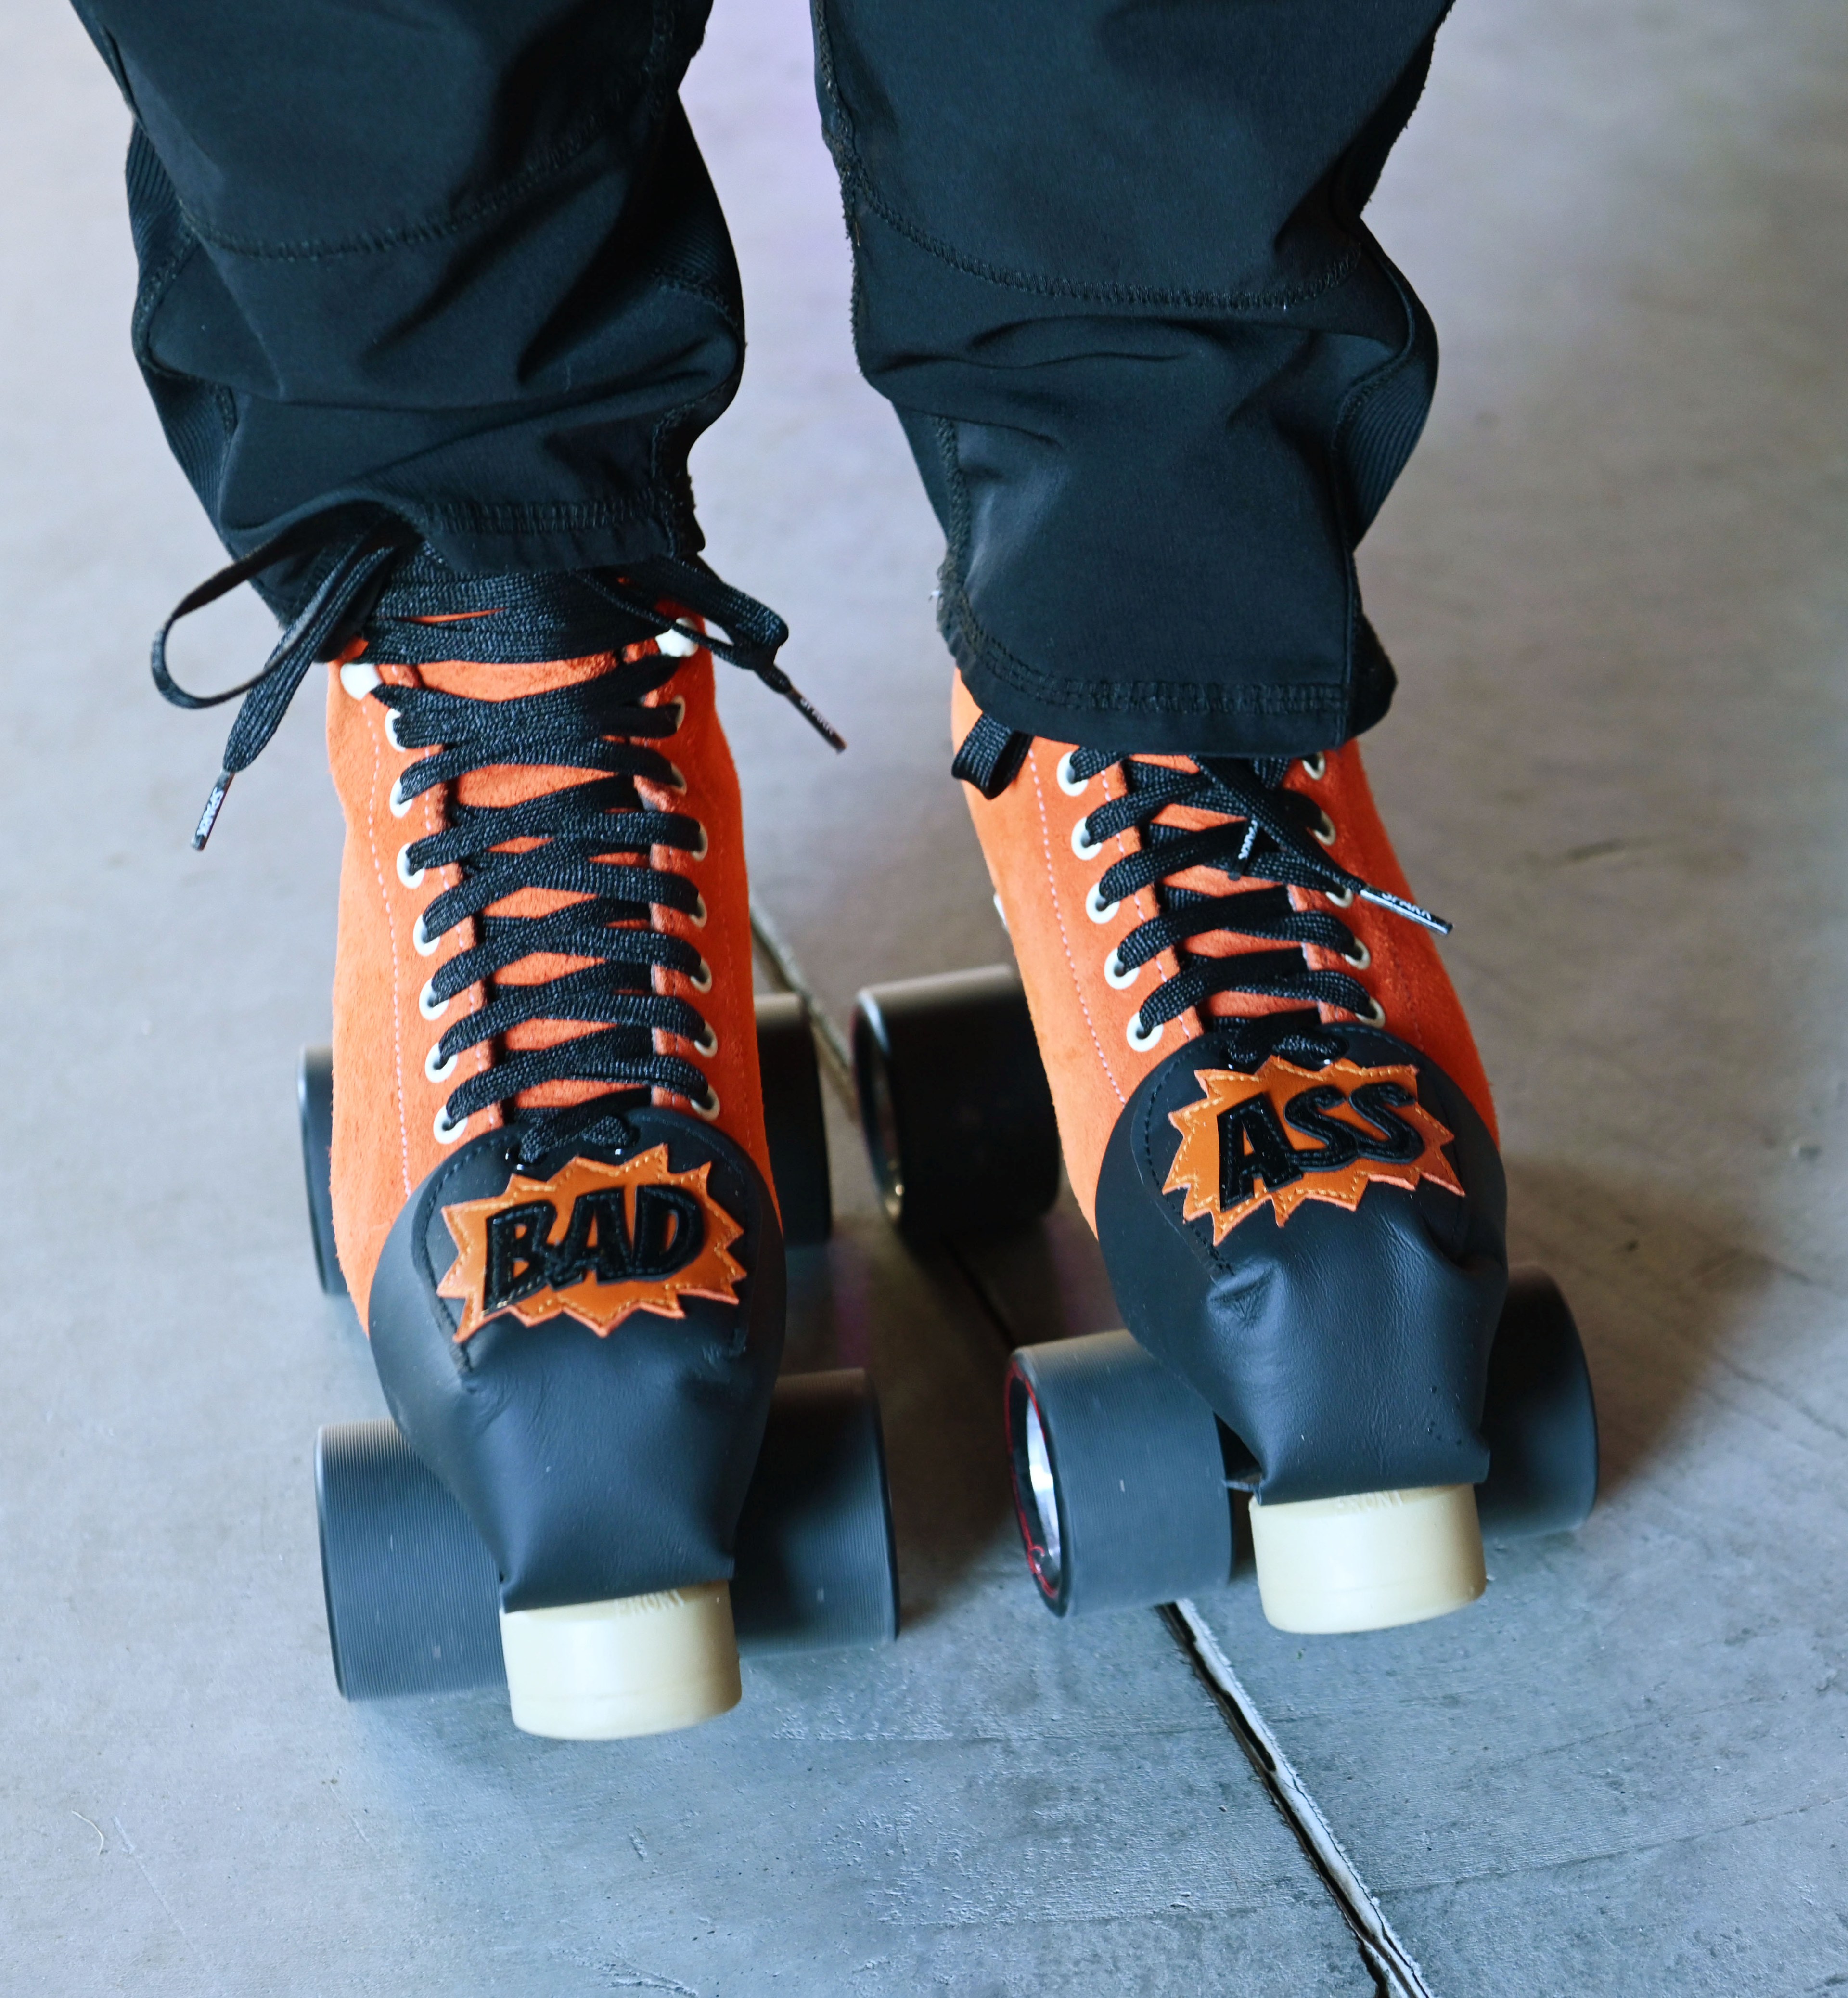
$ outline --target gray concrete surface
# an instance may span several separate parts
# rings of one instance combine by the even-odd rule
[[[911,1622],[888,1654],[753,1668],[748,1707],[699,1735],[624,1750],[574,1751],[513,1736],[489,1702],[344,1709],[326,1673],[306,1469],[315,1422],[375,1409],[366,1357],[309,1277],[288,1095],[294,1049],[324,1028],[337,827],[306,700],[199,860],[184,845],[219,738],[156,703],[139,671],[150,624],[216,554],[161,449],[125,352],[130,265],[117,192],[122,115],[72,22],[47,0],[0,19],[0,586],[9,659],[4,758],[8,1270],[0,1533],[10,1613],[0,1645],[0,1962],[22,1990],[670,1992],[1365,1992],[1370,1984],[1336,1913],[1155,1619],[1063,1629],[1031,1602],[1010,1541],[991,1421],[1003,1343],[954,1267],[912,1265],[880,1230],[843,1139],[846,1220],[829,1283],[807,1279],[802,1356],[872,1360],[886,1397]],[[1376,225],[1436,313],[1446,368],[1428,435],[1363,554],[1371,609],[1405,681],[1370,761],[1415,886],[1458,925],[1448,952],[1500,1094],[1517,1251],[1549,1263],[1579,1310],[1600,1394],[1610,1470],[1603,1509],[1580,1537],[1496,1554],[1486,1603],[1425,1630],[1311,1644],[1268,1631],[1243,1581],[1200,1608],[1435,1993],[1803,1993],[1847,1987],[1848,1281],[1843,664],[1848,514],[1848,15],[1833,5],[1475,2],[1444,30],[1429,95],[1382,186]],[[799,0],[726,0],[688,99],[740,242],[755,347],[739,405],[694,461],[715,561],[792,619],[791,669],[854,742],[841,764],[752,688],[731,690],[758,886],[836,1008],[865,980],[990,959],[1005,949],[945,764],[945,670],[929,616],[938,538],[889,416],[852,374],[836,197],[814,131]],[[1083,1243],[1063,1228],[1018,1248],[1001,1301],[1023,1336],[1093,1322],[1102,1307]],[[235,611],[188,644],[201,679],[240,672],[264,627]]]

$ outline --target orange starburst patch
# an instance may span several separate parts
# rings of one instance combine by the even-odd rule
[[[604,1337],[637,1309],[681,1319],[683,1297],[697,1296],[734,1305],[744,1270],[728,1250],[744,1231],[707,1188],[710,1162],[686,1173],[670,1171],[667,1147],[660,1144],[613,1166],[579,1157],[545,1180],[515,1174],[502,1194],[442,1209],[459,1254],[439,1286],[439,1295],[465,1302],[454,1339],[463,1343],[489,1319],[507,1312],[529,1326],[564,1314]]]
[[[1441,1149],[1454,1135],[1418,1101],[1416,1070],[1410,1065],[1366,1067],[1343,1059],[1313,1071],[1273,1055],[1254,1073],[1213,1070],[1195,1071],[1203,1098],[1169,1115],[1182,1138],[1163,1191],[1184,1193],[1183,1219],[1211,1216],[1216,1246],[1233,1228],[1269,1202],[1280,1227],[1306,1201],[1321,1200],[1354,1211],[1369,1184],[1378,1180],[1410,1191],[1423,1178],[1459,1196],[1463,1191]]]

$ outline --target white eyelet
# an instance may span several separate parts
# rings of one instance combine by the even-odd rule
[[[437,1113],[433,1124],[433,1135],[439,1143],[446,1146],[453,1143],[464,1134],[468,1121],[465,1118],[451,1123],[449,1120],[447,1104]]]
[[[1139,1054],[1155,1046],[1161,1039],[1166,1023],[1159,1023],[1146,1032],[1143,1031],[1139,1009],[1131,1015],[1126,1028],[1126,1036],[1129,1046]]]
[[[710,990],[713,982],[713,973],[710,965],[702,958],[698,970],[689,976],[689,981],[694,990],[703,993]]]
[[[448,1009],[451,1002],[449,999],[437,999],[434,992],[434,980],[427,983],[420,993],[417,1003],[420,1015],[427,1021],[434,1021],[441,1018]]]
[[[433,937],[427,934],[424,916],[420,914],[413,927],[411,940],[418,954],[427,957],[434,955],[440,946],[441,932]]]
[[[710,1058],[718,1052],[719,1041],[716,1031],[708,1022],[703,1037],[692,1042],[694,1049],[701,1057]]]
[[[399,717],[396,709],[388,707],[385,710],[383,731],[389,745],[396,752],[405,753],[405,746],[399,739]]]
[[[691,1107],[696,1114],[705,1121],[710,1122],[715,1120],[720,1114],[721,1104],[718,1093],[708,1084],[707,1103],[692,1102]]]
[[[1139,965],[1125,969],[1121,964],[1118,949],[1114,947],[1105,959],[1103,969],[1107,983],[1114,990],[1124,990],[1135,983],[1142,968]]]
[[[663,655],[676,658],[689,657],[699,649],[700,640],[696,636],[677,627],[671,627],[657,634],[655,641],[658,650]]]
[[[1086,912],[1093,923],[1101,925],[1107,924],[1114,918],[1120,907],[1117,901],[1103,902],[1100,883],[1093,885],[1086,898],[1085,904]]]
[[[421,867],[413,869],[409,865],[409,847],[408,844],[399,850],[396,859],[396,873],[401,883],[406,888],[415,890],[425,880],[426,870]]]
[[[1072,764],[1074,751],[1069,750],[1059,759],[1055,772],[1056,779],[1062,791],[1069,797],[1081,797],[1088,788],[1089,779],[1078,779],[1073,773]]]
[[[1364,1023],[1374,1028],[1383,1028],[1387,1023],[1387,1017],[1383,1010],[1377,999],[1369,996],[1366,1010],[1359,1012],[1358,1016]]]
[[[439,1084],[447,1080],[458,1066],[459,1055],[452,1055],[445,1060],[439,1059],[440,1045],[439,1042],[432,1045],[427,1053],[423,1066],[425,1079],[433,1084]]]
[[[393,816],[402,819],[411,811],[415,802],[414,798],[402,795],[401,792],[402,777],[394,782],[388,797],[388,805]]]
[[[702,822],[695,821],[699,835],[699,844],[696,849],[689,850],[689,858],[695,861],[701,860],[706,857],[710,846],[706,829]]]
[[[1311,783],[1321,781],[1326,773],[1327,759],[1324,752],[1318,752],[1301,759],[1301,766],[1305,774]]]
[[[1102,851],[1102,843],[1090,839],[1086,830],[1089,818],[1082,818],[1074,824],[1071,839],[1072,851],[1080,860],[1090,861]]]
[[[1352,950],[1340,952],[1344,962],[1357,970],[1364,970],[1369,967],[1372,961],[1370,950],[1363,941],[1355,939]]]
[[[375,667],[362,660],[355,660],[342,665],[339,669],[339,676],[344,690],[354,699],[364,699],[382,683],[382,677]]]
[[[706,925],[708,919],[708,912],[703,895],[696,896],[696,907],[687,918],[695,928],[703,928]]]
[[[1355,900],[1355,890],[1350,888],[1339,890],[1325,890],[1321,891],[1330,903],[1336,907],[1345,909],[1351,906]]]
[[[1333,848],[1338,836],[1338,831],[1334,822],[1325,811],[1318,813],[1318,823],[1311,828],[1316,839],[1326,848]]]
[[[670,761],[668,766],[670,775],[665,781],[667,788],[682,793],[688,789],[686,779],[679,768]]]

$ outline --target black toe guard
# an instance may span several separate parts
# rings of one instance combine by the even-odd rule
[[[1245,1465],[1228,1450],[1232,1479],[1273,1502],[1481,1481],[1489,1455],[1480,1432],[1487,1361],[1507,1288],[1504,1177],[1494,1140],[1463,1091],[1436,1065],[1392,1035],[1361,1026],[1316,1027],[1313,1053],[1291,1045],[1282,1018],[1240,1023],[1189,1042],[1148,1077],[1119,1116],[1107,1149],[1096,1199],[1098,1234],[1119,1305],[1135,1338],[1201,1395],[1250,1456]],[[1313,1073],[1282,1080],[1283,1116],[1258,1105],[1242,1128],[1236,1110],[1218,1122],[1218,1146],[1236,1148],[1214,1192],[1228,1219],[1252,1188],[1267,1151],[1300,1196],[1283,1221],[1268,1197],[1214,1243],[1214,1215],[1184,1219],[1185,1187],[1168,1191],[1183,1137],[1173,1115],[1207,1100],[1206,1070],[1252,1078],[1273,1057]],[[1440,1152],[1461,1195],[1422,1174],[1411,1189],[1370,1177],[1352,1208],[1308,1189],[1330,1186],[1328,1160],[1406,1154],[1415,1116],[1403,1084],[1356,1084],[1343,1062],[1363,1070],[1416,1070],[1416,1104],[1449,1134]],[[1340,1115],[1332,1134],[1326,1113],[1350,1087],[1370,1108]]]
[[[523,1610],[621,1597],[731,1577],[734,1529],[757,1457],[782,1351],[785,1312],[784,1253],[769,1188],[747,1153],[720,1132],[680,1112],[644,1108],[626,1114],[634,1140],[618,1148],[576,1141],[534,1163],[519,1163],[507,1133],[493,1131],[469,1142],[430,1174],[406,1204],[387,1239],[370,1295],[371,1346],[389,1409],[407,1440],[466,1510],[498,1564],[505,1608]],[[732,1301],[683,1292],[673,1299],[683,1315],[634,1308],[604,1333],[562,1312],[529,1324],[509,1309],[489,1315],[460,1343],[465,1302],[438,1293],[460,1248],[444,1212],[462,1203],[502,1201],[514,1176],[545,1181],[580,1160],[616,1167],[663,1143],[675,1174],[707,1169],[704,1189],[740,1232],[727,1249],[741,1270]],[[634,1196],[625,1253],[633,1260],[645,1227],[672,1241],[694,1210],[690,1197],[668,1195],[681,1218],[663,1224],[645,1219]]]

